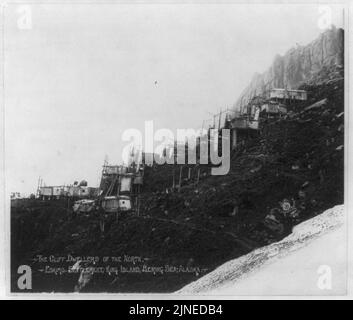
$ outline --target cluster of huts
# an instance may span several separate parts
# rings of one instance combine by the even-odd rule
[[[294,90],[275,88],[261,96],[254,96],[248,103],[241,107],[240,113],[235,116],[229,116],[227,120],[226,126],[231,129],[232,134],[231,138],[232,142],[231,144],[233,148],[237,147],[247,137],[258,133],[262,119],[281,117],[287,114],[288,110],[288,105],[290,105],[294,102],[303,101],[307,100],[307,91],[303,90]]]
[[[129,166],[113,165],[109,165],[106,162],[103,166],[101,182],[99,188],[88,187],[87,183],[83,183],[66,186],[40,186],[38,189],[38,196],[43,200],[58,199],[68,197],[76,200],[74,207],[75,210],[89,212],[93,207],[97,205],[107,213],[114,213],[133,210],[138,213],[139,211],[140,194],[143,183],[144,170],[144,166],[133,164]],[[248,103],[243,105],[238,113],[232,115],[227,113],[224,128],[231,128],[231,145],[233,149],[243,142],[249,135],[258,134],[261,121],[266,118],[281,117],[287,114],[288,108],[292,101],[303,101],[307,100],[307,92],[303,90],[272,89],[264,96],[254,96]],[[221,111],[218,129],[221,129]]]
[[[91,187],[85,186],[72,185],[70,186],[43,186],[39,187],[38,193],[39,197],[43,200],[49,200],[65,198],[69,197],[74,199],[79,198],[92,198],[97,197],[98,193],[98,188]]]
[[[143,174],[144,172],[142,167],[128,166],[130,167],[115,165],[110,165],[106,164],[103,166],[102,177],[100,186],[101,194],[101,205],[105,212],[110,213],[114,213],[120,211],[129,211],[133,209],[138,213],[139,205],[139,196],[143,182]]]
[[[37,198],[44,200],[54,200],[66,198],[74,200],[74,204],[73,208],[75,212],[89,212],[100,206],[107,213],[115,213],[125,211],[136,210],[138,213],[139,205],[139,196],[143,182],[143,166],[138,167],[133,165],[128,166],[114,165],[108,165],[106,162],[103,166],[101,181],[99,187],[89,187],[85,181],[67,186],[46,186],[38,185]]]

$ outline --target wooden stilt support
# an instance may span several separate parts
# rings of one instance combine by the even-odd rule
[[[176,189],[175,188],[175,168],[173,165],[173,177],[172,186],[172,190]]]
[[[181,186],[182,176],[183,166],[180,166],[180,170],[179,179],[178,191],[180,192]]]

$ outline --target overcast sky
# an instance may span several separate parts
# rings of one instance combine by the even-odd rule
[[[127,144],[121,140],[122,131],[129,128],[144,129],[144,120],[153,120],[156,128],[168,128],[174,131],[178,128],[200,128],[203,119],[211,118],[209,112],[232,106],[255,72],[263,72],[270,66],[276,54],[283,54],[297,43],[304,45],[315,39],[322,31],[318,26],[319,12],[317,6],[301,5],[180,5],[108,5],[31,5],[32,28],[24,30],[18,28],[19,11],[17,6],[11,5],[6,8],[5,19],[5,110],[7,190],[28,193],[35,191],[39,175],[49,185],[69,184],[76,180],[86,179],[91,186],[97,185],[105,154],[111,163],[120,163],[122,148]],[[332,7],[333,23],[339,27],[343,25],[341,7]]]

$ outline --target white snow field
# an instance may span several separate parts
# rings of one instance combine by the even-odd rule
[[[189,284],[176,293],[181,294],[220,295],[288,295],[345,295],[347,280],[347,258],[346,217],[343,205],[338,205],[309,220],[298,225],[293,229],[293,233],[279,242],[255,250],[246,255],[228,262],[222,265],[212,272],[196,281]]]

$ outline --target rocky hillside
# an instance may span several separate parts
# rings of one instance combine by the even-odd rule
[[[244,147],[232,153],[230,173],[224,176],[213,176],[201,174],[199,183],[185,179],[180,192],[167,193],[165,189],[171,186],[172,166],[155,166],[146,170],[140,216],[129,214],[107,224],[104,235],[99,230],[99,217],[95,214],[87,216],[74,216],[71,211],[72,203],[34,201],[23,208],[13,208],[11,214],[11,248],[12,290],[17,291],[17,267],[22,264],[31,265],[33,272],[33,291],[73,292],[80,274],[64,272],[75,263],[71,260],[60,263],[45,263],[34,260],[37,255],[64,257],[68,255],[98,257],[97,267],[116,268],[124,271],[117,274],[110,272],[95,274],[90,282],[83,288],[82,292],[174,292],[212,271],[227,261],[238,258],[256,249],[281,240],[291,232],[291,225],[280,235],[275,234],[264,226],[264,219],[271,209],[278,206],[278,202],[285,198],[297,197],[299,191],[304,191],[305,199],[299,222],[309,219],[338,204],[343,204],[344,160],[344,87],[343,79],[315,86],[302,86],[310,93],[308,101],[304,102],[285,118],[273,119],[263,123],[262,134],[246,142]],[[142,257],[143,261],[132,262],[126,261],[102,261],[103,256],[126,256]],[[43,271],[48,264],[49,272]]]
[[[235,105],[236,108],[245,103],[253,96],[262,94],[273,88],[281,88],[296,89],[305,82],[319,82],[322,78],[322,71],[329,69],[330,72],[324,72],[325,80],[327,80],[327,73],[329,73],[330,77],[337,78],[342,77],[344,48],[344,30],[333,27],[333,28],[324,32],[315,40],[305,46],[298,46],[289,50],[284,56],[277,55],[269,69],[263,73],[254,75],[250,83],[241,94]]]
[[[88,215],[77,215],[72,212],[72,203],[65,201],[41,201],[36,199],[22,207],[11,208],[11,291],[17,291],[17,267],[23,264],[32,266],[33,292],[73,292],[84,275],[72,272],[77,269],[77,261],[84,263],[84,267],[98,269],[89,278],[79,292],[174,292],[197,280],[226,262],[243,256],[257,249],[282,240],[291,233],[294,226],[312,218],[344,201],[344,87],[342,60],[343,44],[343,30],[332,29],[326,32],[317,40],[305,47],[291,50],[283,57],[277,57],[269,71],[255,78],[242,97],[270,87],[298,86],[308,91],[308,100],[291,105],[290,111],[285,117],[264,119],[261,123],[259,134],[248,138],[243,145],[231,152],[230,172],[224,176],[210,176],[208,167],[202,167],[200,174],[196,175],[197,167],[163,165],[146,168],[139,215],[129,214],[107,221],[103,233],[100,227],[101,217],[98,212]],[[264,223],[267,216],[284,199],[294,199],[300,203],[300,215],[296,221],[283,221],[284,227],[281,232],[275,232]],[[180,189],[170,193],[174,173],[182,172]]]

